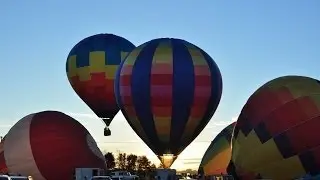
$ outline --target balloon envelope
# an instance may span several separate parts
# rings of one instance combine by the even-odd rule
[[[70,117],[60,112],[54,111],[45,111],[37,113],[31,114],[18,121],[9,131],[4,142],[4,157],[9,173],[15,173],[28,176],[30,175],[37,180],[55,180],[59,179],[72,180],[75,169],[80,167],[89,168],[97,168],[106,169],[105,159],[94,140],[87,130],[77,121]]]
[[[227,172],[227,167],[231,158],[231,139],[235,122],[234,122],[222,130],[214,139],[209,146],[202,159],[199,168],[199,172],[201,172],[206,176],[215,175],[226,174]]]
[[[0,143],[0,174],[4,174],[9,172],[8,171],[5,160],[4,155],[4,143],[5,137],[3,137],[2,141]]]
[[[220,72],[218,67],[210,56],[202,50],[194,45],[184,40],[167,38],[161,38],[152,40],[141,45],[132,51],[119,67],[115,87],[115,91],[118,104],[127,120],[132,128],[160,159],[165,167],[170,167],[177,156],[182,151],[196,138],[210,120],[218,105],[221,97],[222,89],[222,81]]]
[[[309,173],[314,176],[320,172],[320,135],[319,131],[320,127],[320,86],[319,81],[311,78],[299,76],[283,76],[270,81],[258,89],[248,100],[242,110],[235,127],[232,143],[232,161],[230,164],[230,172],[237,175],[240,179],[252,179],[256,177],[268,178],[276,180],[290,179],[294,179]]]
[[[114,95],[114,81],[117,69],[120,63],[135,46],[129,41],[119,36],[111,34],[98,34],[86,38],[82,40],[72,48],[68,56],[66,66],[66,70],[69,81],[72,87],[79,96],[94,112],[99,118],[108,118],[109,120],[105,122],[108,127],[110,125],[111,121],[119,110]]]

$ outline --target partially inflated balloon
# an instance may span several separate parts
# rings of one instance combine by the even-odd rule
[[[283,76],[270,81],[258,89],[248,100],[242,110],[235,127],[233,140],[232,161],[230,164],[230,172],[242,179],[251,179],[258,177],[282,180],[298,178],[309,173],[314,176],[320,172],[320,135],[319,131],[320,127],[320,84],[318,80],[306,77],[298,76]]]
[[[94,112],[98,117],[103,119],[107,126],[109,126],[112,120],[119,110],[114,95],[114,81],[117,68],[120,63],[135,46],[127,40],[121,37],[111,34],[96,34],[98,35],[91,36],[82,40],[73,47],[68,56],[66,66],[66,70],[69,81],[72,87],[79,96]]]
[[[203,172],[201,174],[205,175],[206,176],[215,175],[226,174],[227,167],[231,158],[231,139],[235,122],[234,122],[222,130],[214,139],[209,146],[202,159],[199,168],[199,172]]]
[[[160,159],[165,167],[170,167],[175,159],[199,134],[210,120],[218,105],[221,97],[222,89],[222,81],[219,69],[212,58],[200,48],[184,40],[167,38],[161,38],[152,40],[141,45],[133,50],[123,62],[119,68],[115,85],[117,102],[130,125],[140,137],[153,151]]]
[[[9,172],[8,171],[5,160],[4,155],[4,143],[5,137],[1,140],[0,145],[0,174],[4,174]]]
[[[26,116],[17,122],[9,131],[6,136],[4,143],[4,159],[9,173],[25,175],[30,175],[37,180],[70,180],[74,179],[74,175],[75,169],[80,167],[87,168],[97,168],[106,169],[106,165],[104,157],[97,145],[95,141],[86,128],[82,126],[79,122],[63,113],[55,111],[43,111]]]

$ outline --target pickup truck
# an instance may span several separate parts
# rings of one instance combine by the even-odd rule
[[[111,176],[112,180],[138,180],[139,178],[140,177],[136,175],[132,175],[130,172],[124,171],[114,171],[116,172],[112,172],[110,176]]]

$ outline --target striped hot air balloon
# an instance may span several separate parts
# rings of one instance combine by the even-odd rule
[[[222,78],[218,67],[214,61],[208,54],[198,47],[184,40],[168,38],[161,38],[152,40],[141,45],[133,50],[123,62],[119,68],[115,83],[115,91],[118,104],[131,127],[159,158],[165,167],[170,167],[173,162],[176,158],[199,134],[207,124],[213,115],[220,101],[222,90]]]
[[[4,143],[4,159],[9,173],[18,174],[29,176],[30,175],[37,180],[70,180],[74,179],[74,175],[75,169],[80,167],[91,168],[97,168],[106,169],[106,165],[104,157],[93,138],[85,128],[79,122],[68,116],[60,112],[54,111],[45,111],[37,113],[31,114],[18,121],[9,131],[6,136]]]
[[[199,170],[198,171],[205,176],[210,176],[214,175],[227,174],[227,168],[231,158],[231,139],[235,122],[234,122],[222,130],[214,139],[209,146],[203,157],[199,166]]]
[[[318,80],[307,77],[299,76],[283,76],[270,81],[258,89],[248,100],[244,106],[238,119],[235,128],[232,143],[232,161],[230,164],[230,173],[232,173],[240,179],[254,179],[255,177],[268,178],[275,180],[279,180],[294,179],[308,174],[315,176],[320,173],[320,135],[319,131],[320,127],[320,84]]]
[[[69,81],[73,89],[78,95],[92,110],[100,118],[106,123],[105,134],[107,136],[111,134],[111,133],[108,127],[112,120],[119,110],[114,95],[114,81],[117,69],[120,63],[135,46],[129,41],[122,37],[112,34],[96,34],[82,40],[72,48],[68,56],[66,66],[66,70]]]

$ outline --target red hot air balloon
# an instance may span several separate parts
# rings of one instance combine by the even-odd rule
[[[121,62],[135,47],[131,42],[122,37],[111,34],[97,34],[84,39],[73,47],[68,56],[66,66],[66,70],[69,81],[72,87],[78,95],[94,112],[97,116],[103,120],[107,127],[105,128],[104,135],[108,136],[112,134],[108,127],[112,120],[119,110],[114,95],[114,80],[118,66]]]
[[[4,136],[1,140],[0,145],[0,174],[4,174],[9,172],[8,171],[5,161],[4,156],[4,142],[5,138]]]
[[[9,173],[15,173],[32,177],[37,180],[73,180],[75,168],[83,167],[88,168],[97,168],[106,169],[106,165],[103,154],[102,154],[93,138],[86,129],[77,121],[65,114],[55,111],[45,111],[37,113],[31,114],[18,121],[7,133],[4,145],[4,157]]]

